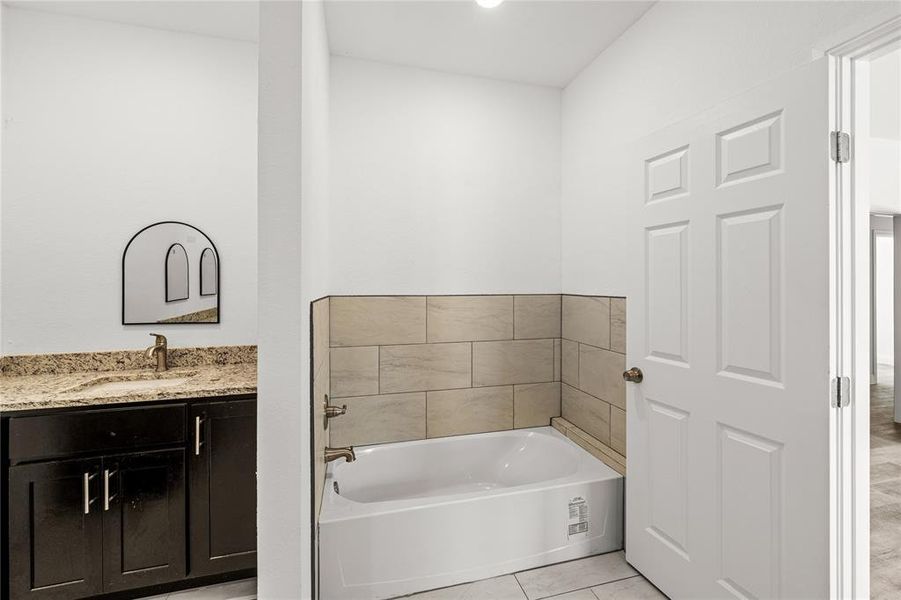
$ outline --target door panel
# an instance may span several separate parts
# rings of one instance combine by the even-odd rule
[[[686,547],[686,537],[688,528],[687,511],[689,501],[686,458],[686,426],[689,415],[682,410],[648,399],[650,411],[648,418],[649,442],[648,463],[649,484],[654,485],[654,493],[650,500],[648,526],[649,532],[678,553],[688,558]]]
[[[777,383],[781,382],[782,323],[781,318],[784,290],[782,284],[782,245],[781,206],[719,216],[717,253],[718,271],[718,318],[719,322],[718,353],[719,373]]]
[[[132,454],[104,458],[101,476],[101,496],[104,512],[104,573],[105,591],[115,591],[178,580],[185,576],[185,502],[184,449]]]
[[[688,255],[689,225],[685,222],[648,228],[646,238],[648,306],[647,317],[648,357],[688,367]]]
[[[13,600],[24,598],[47,600],[89,596],[100,593],[102,584],[101,558],[101,508],[98,503],[100,460],[75,460],[16,466],[9,468],[9,532],[10,596]]]
[[[781,496],[782,460],[782,444],[741,431],[720,425],[720,473],[719,508],[721,536],[722,574],[721,583],[738,597],[761,598],[777,598],[781,564],[780,551],[782,545],[780,524],[782,517]]]
[[[208,403],[192,407],[191,415],[194,426],[193,452],[190,463],[190,503],[191,509],[190,550],[192,575],[206,575],[256,567],[256,401],[248,400]]]
[[[631,162],[634,205],[639,222],[634,234],[635,246],[642,254],[629,299],[628,359],[646,374],[642,383],[629,386],[627,420],[629,471],[626,550],[628,560],[672,598],[823,598],[828,596],[828,349],[828,135],[826,62],[819,60],[638,142]]]

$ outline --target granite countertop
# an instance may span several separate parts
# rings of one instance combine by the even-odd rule
[[[157,401],[256,393],[256,363],[222,365],[212,364],[173,368],[163,373],[157,374],[151,369],[103,372],[90,372],[0,377],[0,413],[6,414],[15,411],[86,406],[97,406],[135,402]],[[133,380],[134,379],[155,381],[160,384],[142,389],[118,390],[115,385],[98,390],[96,383],[108,383]],[[170,385],[167,380],[186,378],[186,382]]]

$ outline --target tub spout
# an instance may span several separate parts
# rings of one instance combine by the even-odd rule
[[[325,462],[329,462],[343,457],[348,462],[353,462],[355,459],[355,455],[353,447],[349,446],[350,447],[328,448],[330,447],[325,448]]]

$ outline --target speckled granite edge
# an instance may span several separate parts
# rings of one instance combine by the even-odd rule
[[[148,368],[130,371],[89,372],[0,377],[0,414],[10,414],[23,411],[53,408],[67,408],[83,406],[98,406],[136,402],[166,401],[256,393],[256,363],[248,362],[237,364],[207,364],[177,367],[163,373],[157,373]],[[122,381],[158,381],[161,385],[134,389],[97,387],[102,384]],[[180,380],[167,385],[166,380]]]
[[[56,375],[84,372],[99,372],[137,370],[152,367],[155,361],[147,358],[143,350],[124,350],[120,351],[23,355],[0,356],[0,373],[4,376]],[[257,347],[253,345],[238,346],[195,347],[191,348],[168,348],[168,359],[170,368],[208,365],[223,365],[255,363],[257,359]]]

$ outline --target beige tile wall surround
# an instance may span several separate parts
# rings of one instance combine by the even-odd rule
[[[379,388],[382,393],[437,390],[472,387],[472,344],[468,342],[421,344],[380,347],[379,374],[380,381]]]
[[[331,346],[359,346],[426,343],[426,296],[364,296],[356,297],[334,296],[331,300],[330,310],[332,317],[330,331]]]
[[[543,383],[515,385],[513,394],[514,404],[514,428],[521,428],[545,426],[549,423],[550,419],[561,414],[561,387],[558,381],[549,383]]]
[[[588,433],[604,444],[610,445],[610,404],[598,399],[567,384],[562,384],[561,397],[562,410],[561,414],[568,420],[578,425]]]
[[[548,425],[552,417],[561,415],[560,382],[564,354],[560,338],[562,306],[559,294],[507,295],[415,296],[400,297],[380,296],[331,297],[331,391],[335,404],[347,403],[349,413],[331,422],[332,445],[373,443]],[[373,376],[373,356],[377,357],[377,368]]]
[[[623,455],[626,455],[626,411],[611,405],[610,426],[610,445],[614,450]]]
[[[561,382],[562,372],[562,339],[554,339],[554,381]]]
[[[611,314],[610,323],[610,349],[615,352],[625,354],[626,350],[626,298],[610,298],[610,310]]]
[[[331,422],[331,445],[357,445],[547,425],[556,418],[572,429],[570,436],[591,447],[592,452],[619,470],[625,469],[625,387],[620,375],[625,368],[626,309],[624,298],[530,294],[526,295],[386,296],[332,297],[330,301],[331,375],[329,385],[335,404],[348,404],[348,414]]]
[[[540,339],[538,340],[518,340],[487,342],[473,342],[472,347],[472,384],[477,387],[481,386],[502,385],[520,383],[529,383],[550,382],[554,380],[554,339]]]
[[[436,296],[427,298],[427,342],[450,342],[512,339],[514,329],[514,311],[513,296]]]
[[[610,298],[604,297],[563,295],[562,300],[562,338],[591,345],[595,347],[606,349],[610,349]]]
[[[562,354],[561,381],[578,388],[579,376],[579,343],[571,340],[561,339]]]
[[[514,339],[528,339],[559,338],[561,334],[561,301],[558,295],[519,295],[514,297]]]
[[[512,429],[514,420],[514,393],[513,386],[503,386],[427,392],[427,437],[440,437]]]
[[[359,347],[347,347],[331,348],[330,353],[330,360],[331,398],[356,396],[379,394],[379,346],[361,346]]]
[[[347,405],[347,414],[331,420],[331,446],[360,445],[422,439],[426,437],[425,425],[426,419],[426,392],[414,392],[361,397],[343,398],[335,404]]]
[[[579,383],[577,387],[597,398],[603,399],[609,403],[625,410],[625,383],[621,376],[625,368],[625,355],[616,353],[580,343],[579,354]]]
[[[625,470],[626,434],[626,388],[621,375],[626,368],[625,358],[626,342],[626,302],[625,298],[562,295],[562,362],[561,419],[554,422],[564,422],[572,429],[571,436],[614,468]]]

